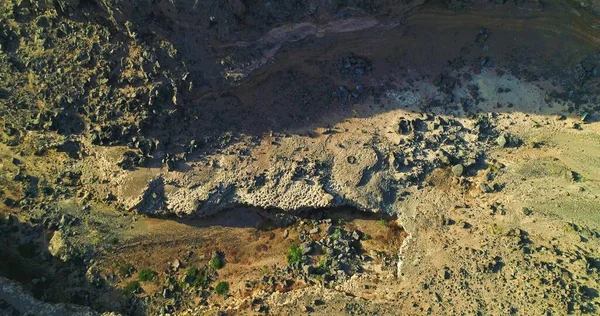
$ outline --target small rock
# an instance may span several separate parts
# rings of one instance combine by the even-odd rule
[[[329,224],[326,228],[325,230],[328,236],[329,235],[330,235],[334,233],[335,231],[335,227],[333,225]]]
[[[69,249],[70,245],[65,238],[64,234],[60,231],[56,231],[51,239],[50,238],[48,249],[49,252],[52,256],[60,258],[63,261],[68,261],[70,257],[69,253]]]
[[[288,237],[289,235],[289,230],[287,229],[286,228],[283,234],[283,237],[284,239]]]
[[[181,266],[181,262],[177,259],[175,259],[171,264],[171,268],[173,271],[177,271]]]
[[[501,147],[506,147],[508,143],[508,139],[503,135],[500,135],[496,140],[497,144]]]
[[[458,164],[452,167],[452,173],[456,176],[462,176],[464,172],[464,166],[462,164]]]
[[[267,307],[265,305],[259,304],[260,305],[255,305],[253,309],[255,312],[259,313],[263,313],[267,312]]]
[[[13,199],[9,198],[5,198],[2,202],[4,202],[2,203],[8,207],[12,207],[15,206],[16,202]]]
[[[304,273],[308,275],[313,274],[315,272],[315,268],[311,265],[304,265],[302,268]]]
[[[581,121],[585,123],[588,121],[590,116],[588,112],[584,112],[581,117]]]
[[[307,313],[312,312],[315,310],[311,307],[306,305],[302,307],[302,311]]]
[[[105,202],[112,202],[117,200],[117,198],[114,194],[110,193],[108,193],[104,199]]]
[[[405,119],[401,119],[398,126],[398,132],[402,135],[406,135],[410,134],[413,130],[411,124],[411,122]]]
[[[480,190],[484,193],[490,193],[494,190],[486,183],[480,183],[479,186]]]
[[[302,253],[305,254],[309,254],[313,251],[313,247],[308,242],[302,245]]]

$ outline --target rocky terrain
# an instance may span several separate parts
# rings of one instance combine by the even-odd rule
[[[199,0],[3,0],[0,9],[0,315],[295,315],[299,314],[398,315],[537,315],[598,314],[600,306],[600,1],[339,0],[219,1]]]

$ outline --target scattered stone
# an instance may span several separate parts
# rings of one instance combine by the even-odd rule
[[[347,162],[350,164],[356,164],[357,162],[357,158],[354,156],[348,156],[347,158]]]
[[[306,275],[310,275],[314,273],[315,271],[315,270],[314,266],[310,265],[303,265],[302,267],[303,271]]]
[[[525,216],[529,216],[533,215],[533,210],[529,209],[531,208],[523,207],[522,211]]]
[[[489,193],[493,192],[493,189],[486,183],[480,183],[479,186],[480,190],[484,193]]]
[[[501,147],[506,147],[508,143],[506,136],[502,135],[500,135],[496,140],[497,144]]]
[[[2,201],[5,206],[10,207],[14,207],[16,205],[16,201],[10,198],[4,198],[6,199],[2,199],[4,200]]]
[[[452,167],[452,171],[453,175],[457,176],[458,177],[463,175],[464,171],[464,166],[461,164],[457,164]]]
[[[335,231],[335,227],[333,225],[329,224],[326,228],[325,231],[327,235],[332,235]]]
[[[55,231],[52,237],[49,242],[48,249],[49,252],[52,256],[57,257],[63,261],[67,262],[70,258],[70,244],[67,242],[66,237],[61,231]]]
[[[398,132],[402,135],[407,135],[411,133],[413,129],[412,128],[410,121],[409,121],[405,119],[401,119],[398,126]]]
[[[141,157],[137,156],[139,155],[132,151],[128,151],[123,154],[123,156],[121,160],[118,164],[118,166],[125,170],[135,170],[138,165],[139,167],[140,163]]]
[[[301,310],[303,311],[301,312],[310,313],[314,311],[315,310],[311,307],[312,306],[304,305]]]
[[[447,267],[443,269],[442,269],[439,274],[441,279],[448,280],[451,276],[450,271]]]
[[[117,200],[116,194],[115,196],[113,193],[108,193],[103,200],[106,202],[113,202]]]
[[[179,259],[175,259],[171,264],[171,270],[174,271],[178,271],[181,266],[181,261],[180,263]]]
[[[588,112],[584,112],[581,116],[581,120],[583,123],[587,123],[590,117],[589,113]]]

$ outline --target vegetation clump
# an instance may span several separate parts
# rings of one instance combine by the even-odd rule
[[[112,245],[117,245],[119,241],[119,238],[115,236],[112,236],[114,237],[109,238],[108,242]]]
[[[215,286],[214,292],[216,293],[216,294],[225,296],[227,295],[229,290],[229,286],[228,282],[222,281]]]
[[[289,265],[293,266],[301,264],[303,262],[303,258],[302,251],[300,247],[296,245],[294,245],[288,250],[287,259]]]
[[[138,280],[144,282],[150,281],[154,279],[157,275],[158,274],[154,271],[148,268],[144,268],[146,269],[142,269],[138,274]]]
[[[131,264],[128,263],[119,267],[119,275],[122,277],[128,277],[132,275],[135,271],[135,267]]]
[[[138,292],[140,288],[140,285],[139,281],[131,281],[133,282],[129,282],[123,289],[123,293],[127,296],[130,296]]]
[[[224,267],[225,263],[224,259],[222,255],[217,254],[212,258],[210,262],[210,266],[214,269],[220,269]]]
[[[336,240],[341,238],[341,234],[342,234],[341,230],[338,228],[336,228],[330,238],[333,240]]]
[[[204,287],[208,286],[209,280],[209,279],[205,270],[201,270],[195,267],[189,267],[186,271],[185,277],[185,281],[190,285],[197,288],[200,287],[204,288]]]

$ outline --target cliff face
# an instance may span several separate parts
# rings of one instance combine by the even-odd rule
[[[396,107],[423,107],[433,102],[447,111],[460,93],[464,104],[481,102],[476,93],[456,92],[463,79],[451,73],[463,67],[506,67],[518,78],[525,74],[514,51],[526,52],[528,43],[539,43],[552,50],[554,42],[546,44],[525,28],[548,30],[548,16],[561,22],[571,19],[558,3],[525,2],[521,3],[384,1],[156,1],[60,0],[54,1],[8,1],[2,7],[3,109],[8,144],[39,155],[54,149],[68,154],[78,166],[73,180],[89,184],[89,190],[99,196],[112,196],[125,209],[151,204],[144,183],[128,188],[140,168],[150,168],[143,180],[161,179],[160,213],[190,214],[214,207],[216,201],[225,206],[240,203],[288,210],[349,204],[365,209],[395,212],[395,201],[405,187],[416,184],[437,167],[462,163],[470,167],[481,161],[485,141],[499,136],[496,131],[464,130],[483,143],[465,143],[449,150],[436,143],[419,149],[419,141],[464,132],[450,128],[437,133],[435,118],[406,118],[391,132],[402,136],[424,133],[399,153],[395,137],[366,137],[367,149],[350,146],[329,151],[313,147],[314,140],[299,136],[315,128],[329,128],[356,115],[353,103],[385,102],[366,115],[385,113]],[[595,56],[587,58],[577,74],[568,65],[584,60],[582,53],[542,63],[538,55],[526,67],[545,76],[562,76],[565,90],[578,83],[588,84],[596,64]],[[239,161],[222,161],[228,168],[194,166],[229,146],[247,154],[263,145],[266,133],[282,146],[269,156],[266,168],[239,156]],[[487,27],[481,29],[472,43],[469,28],[487,24],[504,32],[496,21],[510,15],[509,26],[531,41],[507,50],[509,38],[498,38],[498,50],[489,51]],[[588,24],[593,17],[586,13],[573,28],[564,28],[564,34],[582,42],[573,45],[593,44],[596,31]],[[406,69],[412,77],[428,78],[419,93],[391,89],[399,70]],[[306,146],[306,155],[295,151],[297,161],[271,161],[276,156],[291,157],[292,148]],[[434,42],[425,40],[419,32],[440,35]],[[181,180],[177,174],[187,168],[196,170]],[[316,185],[296,180],[313,176]],[[453,43],[448,41],[447,30],[455,30]],[[32,134],[44,135],[43,139],[28,140]],[[581,90],[581,103],[587,100],[585,90]],[[282,142],[290,133],[299,137]],[[95,169],[80,163],[99,164]],[[157,167],[164,167],[168,173],[157,172]],[[106,156],[106,149],[117,157]],[[407,40],[412,31],[415,40]]]
[[[18,315],[27,314],[45,316],[58,316],[62,315],[83,316],[95,316],[102,315],[88,308],[74,305],[62,304],[52,304],[43,302],[34,298],[18,284],[3,277],[0,277],[0,307],[5,315]],[[104,316],[117,315],[110,313],[105,313]]]

